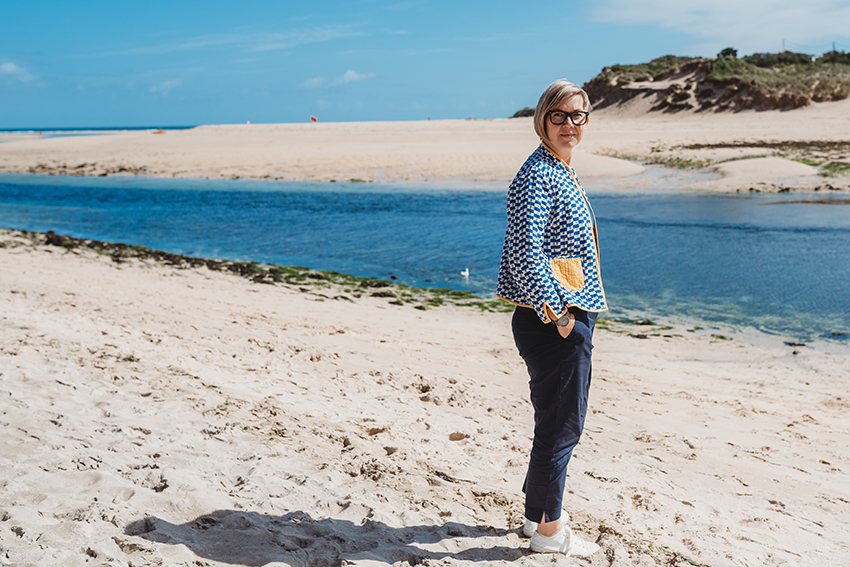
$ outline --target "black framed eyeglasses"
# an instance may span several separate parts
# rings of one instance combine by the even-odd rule
[[[558,110],[554,110],[546,113],[546,115],[552,124],[557,125],[561,125],[565,123],[568,117],[574,126],[582,126],[588,123],[589,117],[589,112],[583,111],[576,111],[569,113]]]

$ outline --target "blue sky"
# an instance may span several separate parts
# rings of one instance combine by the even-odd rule
[[[665,0],[530,1],[526,2],[442,0],[390,1],[365,0],[202,2],[163,1],[4,1],[0,8],[0,128],[18,128],[194,125],[216,123],[304,122],[313,114],[323,121],[396,120],[504,117],[535,102],[545,86],[561,76],[583,85],[606,65],[640,63],[665,54],[711,57],[728,45],[737,48],[740,54],[781,51],[783,39],[790,50],[819,54],[833,47],[850,52],[850,0],[757,0],[715,1]]]

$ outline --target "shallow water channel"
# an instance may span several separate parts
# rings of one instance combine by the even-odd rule
[[[157,179],[136,177],[85,178],[0,174],[0,226],[132,244],[202,257],[302,266],[382,278],[394,275],[408,285],[470,289],[486,297],[493,297],[505,225],[505,188],[454,190],[391,185],[220,180]],[[599,228],[603,278],[613,316],[648,317],[668,321],[691,320],[752,328],[798,340],[825,339],[848,343],[850,330],[850,200],[847,196],[816,194],[753,194],[633,193],[589,190]],[[469,277],[460,276],[468,267]]]

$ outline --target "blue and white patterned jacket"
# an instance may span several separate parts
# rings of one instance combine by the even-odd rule
[[[507,227],[497,286],[497,296],[517,305],[533,308],[544,323],[551,322],[544,306],[549,306],[557,318],[563,316],[572,305],[586,311],[598,312],[608,310],[601,279],[595,218],[586,196],[572,169],[542,143],[525,162],[510,186],[507,202]]]

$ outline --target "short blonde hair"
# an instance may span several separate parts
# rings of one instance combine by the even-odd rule
[[[545,90],[541,96],[537,104],[534,115],[534,127],[537,134],[542,140],[546,140],[546,127],[545,122],[547,113],[557,107],[564,101],[569,98],[576,95],[580,95],[583,101],[583,106],[585,111],[590,112],[592,109],[587,93],[581,88],[565,79],[559,79],[550,84]]]

